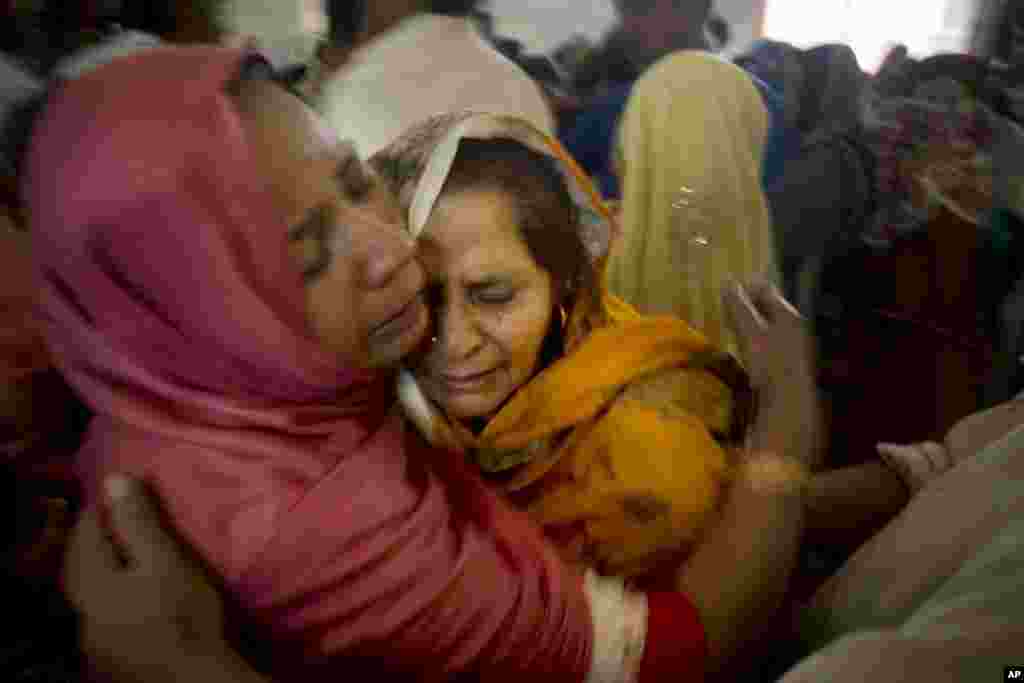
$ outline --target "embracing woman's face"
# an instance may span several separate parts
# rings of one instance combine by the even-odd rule
[[[419,344],[429,328],[429,318],[422,294],[425,276],[402,225],[397,207],[384,192],[363,188],[355,197],[345,184],[358,160],[329,136],[313,113],[299,99],[268,83],[248,83],[238,101],[255,156],[287,216],[290,249],[295,262],[305,275],[307,314],[315,334],[328,347],[359,367],[376,367],[394,364]]]
[[[510,197],[496,190],[467,190],[441,196],[419,240],[420,259],[427,271],[431,303],[435,308],[435,341],[415,370],[423,391],[452,417],[464,419],[492,416],[512,393],[531,378],[537,366],[541,348],[554,312],[552,277],[534,261],[517,227],[515,208]]]

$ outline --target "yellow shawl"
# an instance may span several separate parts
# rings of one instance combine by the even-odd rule
[[[566,354],[519,389],[478,436],[444,414],[422,394],[411,372],[402,372],[398,391],[407,416],[429,442],[465,453],[479,465],[483,474],[542,525],[570,561],[584,563],[607,573],[633,577],[646,575],[687,549],[712,512],[728,472],[728,446],[740,439],[751,403],[746,377],[735,361],[715,351],[706,339],[676,317],[644,317],[602,289],[580,294],[564,326]],[[601,271],[616,227],[584,175],[559,144],[520,120],[486,115],[464,114],[435,118],[414,129],[371,161],[399,194],[415,236],[424,228],[462,138],[512,137],[558,161],[583,214],[580,227],[594,263]]]
[[[672,54],[654,65],[635,85],[620,124],[617,145],[617,161],[622,179],[622,234],[611,254],[607,282],[612,291],[645,313],[675,315],[689,322],[723,349],[736,354],[735,336],[727,325],[720,298],[723,286],[733,279],[744,282],[766,278],[776,280],[774,247],[769,213],[762,187],[762,158],[769,120],[762,98],[749,76],[737,67],[708,53],[688,51]]]

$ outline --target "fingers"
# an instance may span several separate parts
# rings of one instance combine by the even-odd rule
[[[159,506],[140,481],[114,475],[106,480],[105,485],[110,502],[110,518],[113,529],[124,546],[123,550],[136,566],[148,570],[157,570],[177,561],[176,542],[163,526]]]
[[[726,288],[723,294],[723,301],[729,323],[737,335],[744,356],[748,359],[752,348],[763,331],[765,324],[765,320],[754,304],[744,287],[738,284],[733,284]]]
[[[102,526],[97,508],[93,507],[85,511],[76,525],[69,540],[64,567],[64,583],[67,594],[73,605],[79,610],[83,609],[82,601],[97,584],[101,584],[121,566],[115,549]]]
[[[790,301],[785,298],[781,291],[774,284],[771,289],[767,304],[777,315],[787,317],[794,320],[803,321],[803,316]]]
[[[882,456],[893,456],[898,457],[906,453],[913,451],[913,445],[908,445],[885,443],[878,443],[876,446],[876,451]]]
[[[778,287],[768,281],[762,281],[747,285],[746,290],[752,303],[760,313],[764,319],[770,322],[785,321],[802,321],[803,317],[799,312],[782,294]]]

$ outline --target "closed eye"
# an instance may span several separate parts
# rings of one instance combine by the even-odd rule
[[[303,221],[289,232],[289,242],[294,245],[301,261],[302,272],[304,281],[309,282],[321,276],[327,269],[332,259],[332,252],[330,244],[330,238],[335,230],[334,212],[331,206],[324,205],[313,208]]]
[[[473,300],[485,305],[497,305],[509,303],[515,297],[516,291],[510,287],[502,285],[489,285],[487,286],[471,288],[471,293]]]

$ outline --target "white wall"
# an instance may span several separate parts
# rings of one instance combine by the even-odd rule
[[[913,55],[921,57],[940,51],[957,51],[967,48],[975,16],[976,0],[800,0],[768,0],[764,29],[766,35],[805,47],[832,41],[845,42],[854,47],[863,68],[874,69],[891,43],[899,41],[907,44]],[[614,22],[611,0],[490,0],[499,31],[519,39],[532,51],[548,51],[574,33],[582,33],[595,40]],[[731,23],[734,38],[727,51],[734,55],[746,49],[754,39],[755,0],[714,0],[714,6]]]
[[[577,32],[597,41],[614,22],[615,14],[611,0],[490,0],[490,8],[495,17],[497,30],[502,34],[517,38],[532,52],[548,52]],[[233,30],[258,37],[272,45],[284,45],[288,51],[305,49],[307,41],[296,37],[306,32],[312,24],[307,12],[318,4],[315,0],[229,0],[228,23]],[[730,53],[744,48],[751,42],[754,0],[714,0],[716,9],[732,24],[734,37]]]
[[[611,0],[565,0],[559,3],[552,0],[491,0],[490,7],[495,17],[497,30],[501,33],[519,39],[530,51],[547,52],[575,33],[582,33],[595,41],[613,24],[615,15]],[[753,0],[715,0],[715,8],[733,25],[734,41],[731,51],[744,48],[752,41],[752,23],[755,4]]]
[[[814,4],[803,0],[770,0],[765,25],[766,35],[803,47],[833,41],[849,44],[857,55],[861,67],[869,71],[875,70],[892,44],[897,42],[905,44],[913,57],[924,57],[937,52],[963,50],[968,47],[976,9],[976,0],[857,0],[856,4],[843,0],[815,0]]]
[[[569,0],[558,3],[551,0],[491,0],[489,7],[495,18],[496,30],[499,34],[515,38],[521,41],[529,52],[548,52],[574,34],[582,34],[593,40],[597,40],[614,23],[615,13],[610,0]]]
[[[757,3],[752,0],[714,0],[714,6],[731,24],[733,34],[732,41],[728,49],[729,54],[738,54],[744,51],[755,39],[755,28],[754,24],[757,19],[755,9]]]

